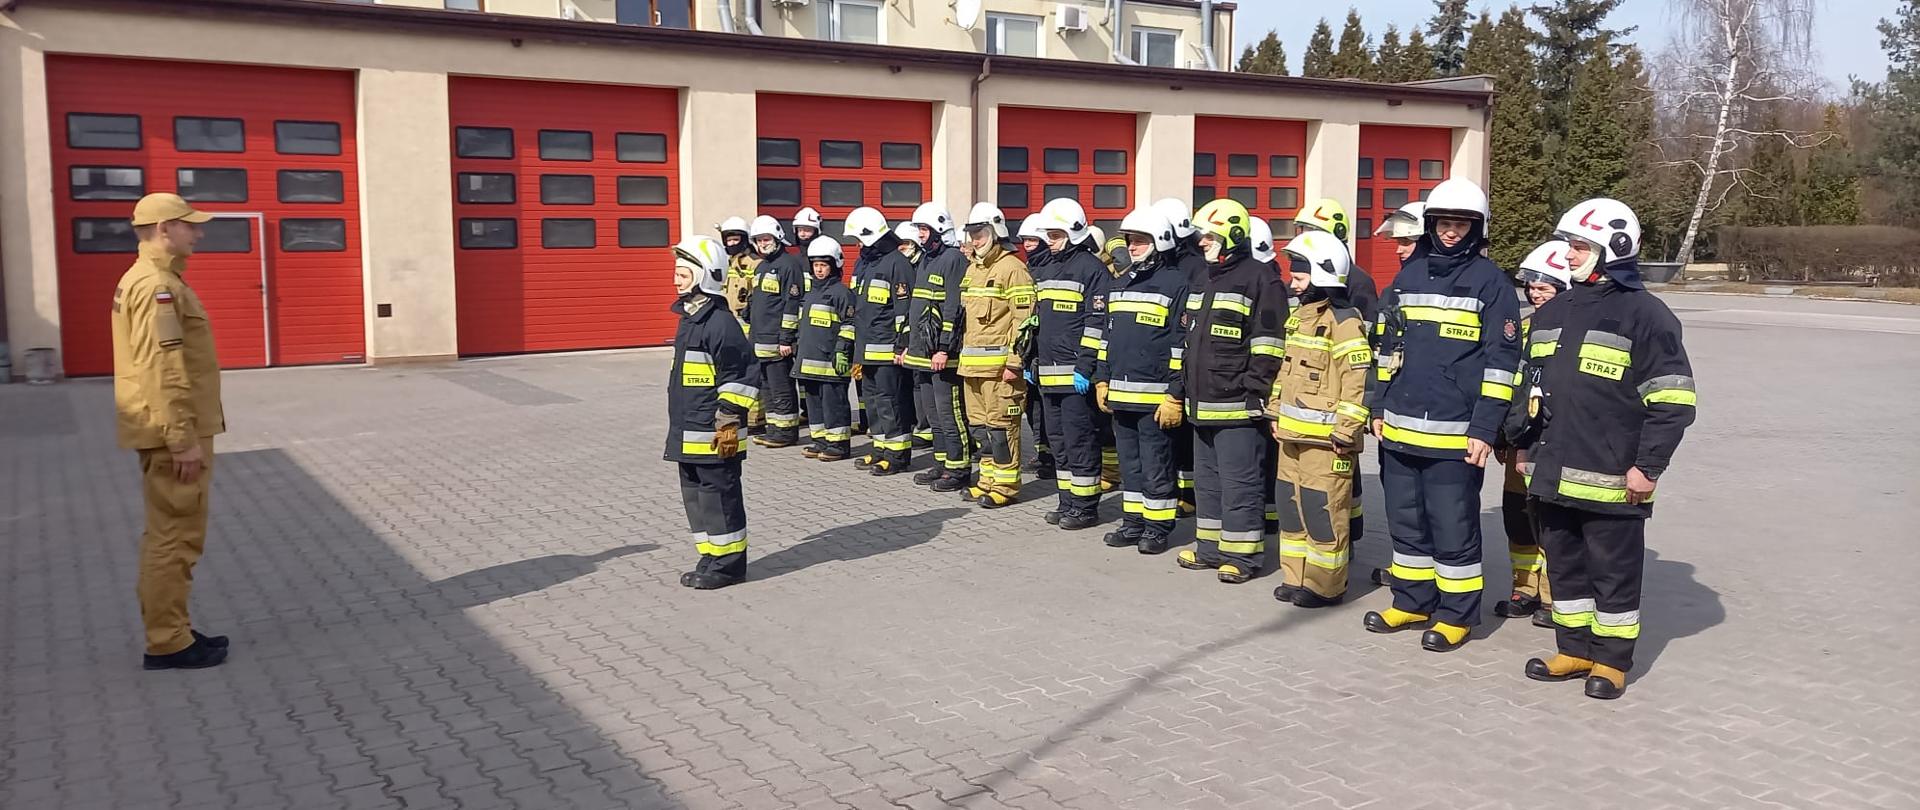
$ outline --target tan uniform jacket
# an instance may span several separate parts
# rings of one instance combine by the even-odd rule
[[[1021,328],[1032,313],[1034,294],[1033,280],[1025,263],[1000,246],[996,245],[970,258],[966,277],[961,281],[961,296],[964,315],[963,337],[958,373],[962,377],[999,377],[1003,368],[1021,369],[1021,360],[1013,347]]]
[[[1319,445],[1335,439],[1341,446],[1357,450],[1369,415],[1364,403],[1366,376],[1373,360],[1367,337],[1367,323],[1358,310],[1334,308],[1324,299],[1298,307],[1286,323],[1285,354],[1266,413],[1275,420],[1281,437]]]
[[[740,317],[747,308],[754,281],[754,276],[760,261],[749,252],[729,258],[725,295],[731,312]]]
[[[174,452],[183,452],[202,438],[219,434],[226,430],[220,395],[219,365],[207,314],[195,292],[181,278],[186,259],[168,255],[155,245],[142,244],[139,257],[119,282],[112,306],[118,443],[124,448],[139,449],[165,447]]]

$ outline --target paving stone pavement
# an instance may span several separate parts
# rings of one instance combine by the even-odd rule
[[[110,385],[101,380],[0,388],[0,638],[0,808],[1001,808],[1914,807],[1920,792],[1920,633],[1916,632],[1920,480],[1920,311],[1677,295],[1702,385],[1702,414],[1664,485],[1651,533],[1642,663],[1626,700],[1604,704],[1521,676],[1522,661],[1550,649],[1549,632],[1487,615],[1472,644],[1447,656],[1419,651],[1416,635],[1369,636],[1359,617],[1389,600],[1361,579],[1347,606],[1306,613],[1273,602],[1270,577],[1237,588],[1040,522],[1047,498],[997,512],[787,451],[752,450],[747,463],[754,581],[720,593],[687,592],[675,580],[692,561],[671,466],[661,461],[665,354],[655,351],[482,360],[435,368],[316,368],[234,372],[225,379],[232,432],[220,439],[211,539],[197,582],[195,621],[236,638],[228,664],[206,672],[140,672],[133,585],[140,507],[133,456],[112,446]],[[1485,515],[1490,573],[1505,564],[1491,475]],[[1376,516],[1358,552],[1363,566],[1386,557],[1384,526]]]

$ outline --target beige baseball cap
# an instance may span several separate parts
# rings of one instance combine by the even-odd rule
[[[207,222],[213,218],[211,214],[195,209],[179,195],[174,193],[151,193],[140,199],[134,208],[131,223],[136,226],[151,225],[174,220],[179,220],[195,224]]]

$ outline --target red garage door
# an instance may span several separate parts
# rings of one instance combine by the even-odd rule
[[[802,207],[810,206],[821,212],[824,233],[840,237],[846,215],[859,206],[875,206],[894,224],[907,218],[930,195],[931,175],[928,159],[932,121],[931,103],[919,102],[772,94],[757,96],[758,143],[757,196],[759,211],[787,221]],[[849,244],[845,266],[850,273],[858,249]]]
[[[111,373],[110,301],[117,281],[134,257],[135,239],[128,219],[134,201],[149,191],[174,191],[220,217],[209,224],[186,277],[208,309],[222,366],[233,367],[360,361],[364,352],[363,282],[358,227],[354,79],[350,73],[213,64],[50,55],[47,64],[63,353],[68,375]]]
[[[1139,204],[1133,197],[1134,157],[1136,142],[1136,118],[1133,114],[1033,108],[1000,107],[997,202],[1013,225],[1052,199],[1067,196],[1078,200],[1094,223],[1112,235],[1127,212]]]
[[[1399,264],[1390,239],[1372,237],[1372,231],[1381,220],[1412,199],[1424,200],[1431,189],[1447,177],[1451,145],[1450,129],[1434,128],[1361,125],[1356,218],[1358,246],[1355,252],[1363,267],[1367,267],[1383,286],[1389,283]]]
[[[676,89],[453,77],[449,89],[454,181],[455,265],[459,352],[468,355],[660,345],[671,342],[674,331],[671,246],[679,235]]]
[[[1215,198],[1229,197],[1245,205],[1253,215],[1270,220],[1276,239],[1283,242],[1292,232],[1291,221],[1301,203],[1301,161],[1306,145],[1306,123],[1291,120],[1212,117],[1202,116],[1195,120],[1194,188],[1191,203],[1196,208]]]

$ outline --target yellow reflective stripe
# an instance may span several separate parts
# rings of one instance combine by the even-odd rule
[[[1242,542],[1222,540],[1218,541],[1218,548],[1221,553],[1238,554],[1257,554],[1264,551],[1264,540],[1259,540]]]
[[[1039,384],[1045,386],[1069,386],[1073,385],[1073,376],[1070,374],[1066,375],[1040,375],[1038,378]]]
[[[798,314],[788,314],[782,316],[782,326],[785,328],[793,328],[797,326],[798,322]]]
[[[1535,359],[1554,354],[1557,350],[1557,341],[1546,341],[1532,344],[1529,349],[1529,357]]]
[[[870,349],[863,350],[863,360],[868,361],[882,361],[889,362],[893,359],[894,355],[891,351],[881,351]]]
[[[1577,356],[1581,359],[1590,359],[1622,366],[1631,366],[1631,353],[1616,348],[1590,343],[1582,343]]]
[[[1594,615],[1592,611],[1569,613],[1554,611],[1551,616],[1555,624],[1565,627],[1573,628],[1592,627]]]
[[[1330,437],[1334,426],[1301,420],[1280,413],[1277,419],[1278,426],[1288,431],[1310,437],[1321,438]]]
[[[1643,399],[1644,404],[1671,404],[1695,407],[1697,403],[1697,396],[1695,391],[1680,389],[1667,389],[1649,392]]]
[[[1637,639],[1640,633],[1640,623],[1636,621],[1630,624],[1620,625],[1610,625],[1599,622],[1597,617],[1588,627],[1595,636],[1623,639]]]
[[[1290,334],[1285,341],[1290,346],[1298,346],[1305,349],[1320,351],[1332,351],[1332,343],[1330,339],[1316,336],[1297,334]]]
[[[1506,401],[1511,401],[1514,394],[1514,386],[1491,382],[1482,382],[1480,390],[1481,396],[1494,398]]]
[[[1215,299],[1212,303],[1212,308],[1226,310],[1236,312],[1243,315],[1251,315],[1251,306],[1235,301]]]
[[[1083,348],[1090,348],[1098,350],[1102,348],[1102,342],[1100,338],[1089,336],[1083,334],[1079,341],[1079,346]]]
[[[1468,445],[1468,437],[1464,435],[1433,434],[1397,427],[1390,424],[1384,424],[1382,438],[1404,444],[1435,449],[1452,449],[1465,450]]]
[[[1251,343],[1249,347],[1251,354],[1258,355],[1278,357],[1284,356],[1285,351],[1281,346],[1258,343]]]
[[[1389,568],[1389,572],[1393,578],[1405,581],[1427,581],[1436,579],[1436,574],[1433,568],[1418,568],[1408,567],[1393,563]]]
[[[1146,301],[1122,300],[1111,302],[1107,308],[1110,313],[1132,312],[1154,314],[1165,316],[1169,311],[1168,307],[1160,304]]]
[[[1406,306],[1401,308],[1404,316],[1408,321],[1421,321],[1479,327],[1482,321],[1478,312],[1423,306]]]
[[[1558,494],[1573,498],[1603,503],[1627,503],[1627,489],[1599,486],[1562,480],[1557,485],[1556,490]]]
[[[702,541],[697,544],[697,549],[700,554],[706,556],[723,556],[746,552],[748,542],[745,537],[737,541],[724,544],[716,544]]]
[[[1278,554],[1283,557],[1300,558],[1306,558],[1310,546],[1305,539],[1294,539],[1282,538],[1280,541]]]
[[[1479,591],[1483,589],[1483,577],[1477,576],[1464,579],[1451,579],[1435,575],[1436,585],[1440,591],[1448,593],[1470,593]]]
[[[717,450],[712,441],[702,442],[689,442],[683,440],[681,448],[683,453],[691,455],[717,455]]]
[[[1338,553],[1328,553],[1309,547],[1305,556],[1308,563],[1327,570],[1336,571],[1344,569],[1349,564],[1350,554],[1349,549],[1343,549]]]
[[[1037,299],[1041,301],[1068,301],[1079,302],[1084,300],[1084,294],[1077,291],[1053,288],[1038,290]]]
[[[743,408],[752,409],[757,403],[757,398],[747,396],[729,391],[723,391],[718,394],[720,400],[733,404]]]
[[[1132,404],[1158,404],[1168,396],[1163,392],[1133,392],[1110,389],[1108,393],[1108,401]]]
[[[1538,552],[1526,553],[1510,552],[1510,560],[1512,569],[1516,571],[1537,571],[1542,569],[1544,565],[1544,555]]]
[[[1333,345],[1330,350],[1330,354],[1338,355],[1346,353],[1358,348],[1368,348],[1368,343],[1367,338],[1358,338],[1350,339]],[[1289,342],[1292,342],[1290,337]]]
[[[1353,418],[1358,421],[1364,422],[1368,420],[1371,411],[1363,405],[1347,402],[1337,402],[1335,406],[1336,413]]]
[[[932,290],[916,288],[911,293],[912,298],[924,300],[941,300],[944,296],[944,292],[939,290]]]

